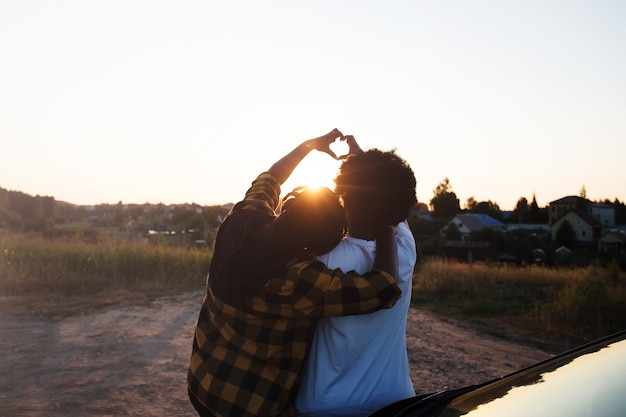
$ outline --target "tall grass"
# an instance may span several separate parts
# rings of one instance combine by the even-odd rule
[[[576,340],[590,340],[626,328],[626,274],[616,263],[607,267],[593,266],[560,269],[535,266],[521,267],[478,263],[470,265],[431,259],[419,264],[414,274],[412,300],[414,305],[432,309],[440,313],[491,321],[503,321],[526,327],[531,330]],[[45,239],[39,236],[27,236],[0,232],[0,295],[45,294],[82,295],[118,289],[149,291],[153,294],[202,288],[208,272],[212,251],[208,248],[169,246],[163,242],[131,241],[113,237],[96,239],[82,238]]]
[[[97,243],[76,239],[50,240],[35,236],[28,237],[23,235],[4,234],[0,236],[0,295],[11,295],[38,292],[52,292],[64,294],[80,294],[119,288],[129,289],[136,288],[150,288],[167,290],[189,288],[200,288],[208,272],[211,254],[209,249],[174,247],[161,244],[151,244],[145,241],[130,241],[115,239],[100,239]]]
[[[626,328],[626,273],[618,268],[615,262],[607,268],[589,267],[580,269],[576,277],[561,288],[556,297],[538,306],[534,312],[536,318],[542,324],[545,331],[565,334],[566,336],[578,338],[586,335],[590,335],[595,338]]]
[[[501,320],[524,326],[532,330],[564,337],[574,340],[590,340],[626,328],[626,273],[615,264],[608,267],[590,266],[574,269],[566,268],[560,269],[537,266],[522,267],[502,265],[475,264],[471,265],[434,260],[430,260],[419,265],[414,276],[412,300],[414,304],[433,309],[442,313],[487,320]]]

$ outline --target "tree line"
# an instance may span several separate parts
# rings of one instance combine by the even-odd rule
[[[433,191],[433,197],[430,201],[430,208],[434,217],[450,219],[460,212],[480,213],[489,215],[497,220],[506,223],[524,223],[547,224],[549,220],[549,216],[548,207],[539,207],[537,202],[534,194],[530,203],[526,197],[520,197],[517,202],[515,208],[509,216],[505,218],[504,213],[496,202],[490,200],[484,201],[476,201],[473,196],[468,199],[463,210],[456,194],[452,189],[449,178],[445,177],[437,186]],[[615,197],[613,201],[606,199],[595,202],[615,207],[615,220],[617,224],[626,224],[626,204]],[[586,188],[583,186],[580,193],[580,197],[586,199]]]
[[[45,232],[53,229],[58,215],[58,208],[56,200],[52,197],[46,196],[32,196],[22,192],[16,191],[10,191],[0,187],[0,227],[14,230],[25,231],[32,231],[30,230]]]
[[[97,217],[99,223],[106,222],[108,226],[119,225],[137,224],[140,218],[149,218],[148,228],[163,228],[172,227],[192,229],[215,229],[219,224],[218,218],[228,211],[220,207],[201,207],[197,205],[177,205],[173,212],[165,215],[163,205],[141,205],[105,204],[95,205],[90,212],[85,207],[56,201],[53,196],[32,196],[19,191],[11,191],[0,187],[0,227],[18,231],[33,231],[47,233],[53,232],[55,224],[81,220],[89,216]],[[530,201],[525,197],[520,197],[513,211],[506,216],[497,203],[490,200],[478,201],[470,196],[462,209],[459,200],[448,178],[444,178],[433,191],[433,196],[428,204],[418,203],[417,210],[430,212],[435,220],[428,224],[420,223],[419,227],[420,233],[435,235],[443,225],[457,214],[463,212],[486,214],[504,223],[518,223],[547,224],[549,216],[548,207],[539,207],[534,194]],[[615,207],[616,224],[626,224],[626,205],[616,198],[612,202],[608,199],[597,202]],[[581,197],[586,198],[586,190],[582,187]]]
[[[60,235],[59,226],[68,223],[86,221],[84,226],[92,230],[81,230],[83,236],[96,233],[97,228],[117,228],[127,236],[143,236],[150,230],[161,232],[184,232],[189,239],[198,240],[207,239],[207,235],[212,235],[228,212],[228,207],[216,206],[203,207],[197,204],[181,204],[169,206],[162,204],[123,204],[121,201],[115,204],[100,204],[92,206],[80,206],[56,200],[48,196],[32,196],[19,191],[11,191],[0,187],[0,228],[20,232],[37,232],[49,237]]]
[[[460,231],[449,223],[454,216],[461,213],[485,214],[505,224],[549,225],[549,207],[539,207],[534,194],[530,201],[525,197],[520,197],[514,209],[509,212],[503,212],[497,203],[490,200],[480,202],[470,196],[462,209],[459,198],[453,190],[449,178],[444,178],[433,191],[433,196],[429,203],[419,202],[417,208],[417,214],[409,217],[409,224],[414,234],[419,255],[427,257],[440,254],[441,241],[460,240]],[[528,227],[524,228],[512,228],[505,233],[488,228],[470,233],[469,241],[489,242],[488,255],[490,259],[498,259],[506,256],[520,262],[532,262],[534,258],[533,251],[540,249],[549,254],[561,246],[576,249],[575,236],[572,240],[573,229],[559,231],[554,242],[550,233],[539,227]],[[615,207],[615,223],[626,224],[626,205],[616,198],[612,201],[608,199],[595,202]],[[578,253],[576,259],[583,263],[598,257],[596,251],[590,251],[589,256]],[[626,268],[626,257],[621,255],[622,267]],[[586,198],[586,192],[583,187],[580,197]],[[419,216],[420,212],[428,212],[430,216]]]

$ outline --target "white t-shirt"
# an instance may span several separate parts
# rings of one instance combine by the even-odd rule
[[[316,327],[311,349],[304,367],[301,386],[296,402],[298,413],[307,413],[349,407],[364,407],[375,410],[396,401],[416,395],[410,379],[406,343],[406,324],[411,295],[413,269],[416,261],[415,239],[406,223],[400,223],[397,234],[399,286],[403,294],[394,307],[369,314],[326,318],[320,319]],[[319,258],[330,268],[339,268],[344,271],[355,270],[362,274],[372,269],[376,252],[376,242],[348,237],[330,252]]]

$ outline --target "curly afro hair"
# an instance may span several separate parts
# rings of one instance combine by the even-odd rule
[[[416,203],[416,179],[413,171],[406,161],[397,155],[394,150],[388,151],[382,151],[378,149],[371,149],[363,153],[351,155],[343,163],[335,180],[335,191],[343,200],[347,211],[351,211],[367,221],[380,224],[381,223],[395,225],[407,219],[411,209]]]

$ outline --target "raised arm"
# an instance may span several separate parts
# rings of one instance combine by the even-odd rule
[[[336,139],[345,140],[341,132],[337,129],[333,129],[332,131],[319,137],[307,140],[303,142],[290,152],[272,165],[272,167],[267,171],[275,177],[281,185],[285,182],[297,166],[311,150],[315,150],[329,154],[332,158],[339,159],[329,147]]]

